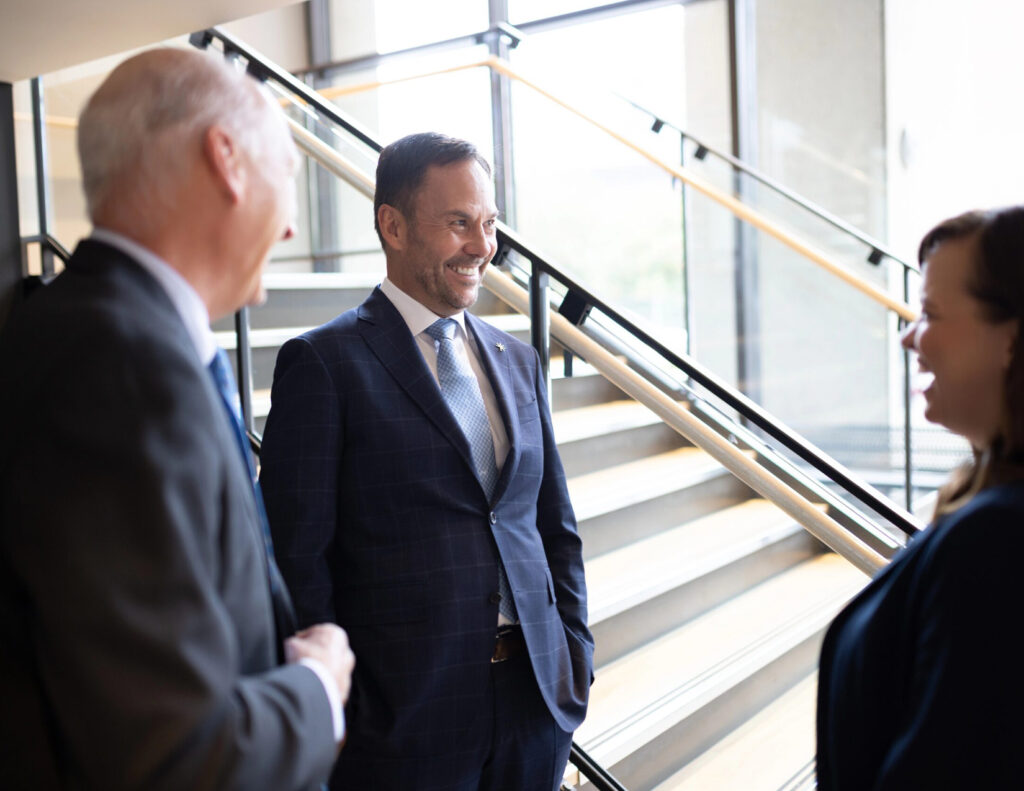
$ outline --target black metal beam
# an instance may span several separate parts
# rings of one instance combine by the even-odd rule
[[[20,284],[24,275],[20,234],[15,145],[13,86],[9,83],[0,82],[0,329],[4,325],[20,291]]]
[[[313,160],[309,160],[307,173],[310,204],[310,248],[313,253],[341,248],[340,239],[338,200],[338,179]],[[308,47],[308,59],[311,64],[332,58],[331,17],[331,5],[329,0],[309,0],[306,7]],[[340,272],[340,261],[336,258],[319,258],[313,255],[313,272]],[[333,139],[329,127],[312,119],[308,119],[307,127],[318,137],[330,144]],[[323,86],[324,79],[310,75],[312,88],[319,90]]]
[[[761,363],[760,298],[756,230],[737,216],[734,220],[734,287],[736,311],[737,384],[739,390],[755,402],[762,402]],[[732,143],[734,156],[738,159],[757,165],[757,132],[755,0],[729,0],[732,113]],[[734,194],[744,203],[752,205],[753,184],[741,173],[734,172]]]
[[[248,62],[248,70],[260,79],[272,79],[307,104],[314,108],[319,115],[336,124],[374,151],[379,153],[383,146],[362,124],[349,117],[334,105],[325,101],[322,97],[288,71],[274,64],[221,28],[211,28],[191,34],[189,43],[200,49],[205,49],[215,39],[220,41],[225,53],[243,56]]]
[[[492,132],[494,159],[494,181],[497,207],[505,222],[513,227],[517,225],[516,218],[511,99],[511,81],[507,75],[490,70]],[[488,51],[492,55],[506,60],[512,45],[509,36],[498,31],[507,26],[508,0],[489,0],[489,15],[492,32],[488,37]]]
[[[51,212],[50,199],[49,152],[46,131],[45,100],[41,77],[35,77],[30,82],[32,109],[32,122],[35,158],[37,209],[39,235],[45,238],[51,236],[49,224]],[[41,259],[42,275],[44,279],[51,278],[55,273],[53,252],[44,244],[41,248]]]

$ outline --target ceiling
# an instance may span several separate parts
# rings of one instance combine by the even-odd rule
[[[174,37],[291,4],[297,0],[0,0],[0,82],[11,83]]]

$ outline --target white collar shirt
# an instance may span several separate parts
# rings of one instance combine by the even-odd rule
[[[457,322],[458,328],[454,338],[455,353],[467,360],[478,381],[490,424],[497,466],[500,472],[508,453],[510,444],[494,390],[480,358],[475,339],[467,330],[464,311],[449,316]],[[436,341],[425,331],[440,317],[404,292],[386,277],[380,285],[381,290],[398,311],[409,328],[427,365],[435,379],[438,379]]]
[[[213,360],[217,347],[215,337],[211,329],[208,311],[195,289],[170,265],[150,250],[120,234],[108,229],[98,227],[93,229],[90,238],[113,247],[128,256],[151,275],[162,287],[179,315],[195,348],[201,363],[206,367]]]

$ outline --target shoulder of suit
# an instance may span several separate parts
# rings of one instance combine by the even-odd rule
[[[64,271],[50,285],[44,286],[20,307],[11,321],[23,333],[35,335],[36,352],[45,357],[45,345],[52,345],[54,354],[84,354],[94,365],[101,366],[106,358],[122,360],[134,350],[146,360],[152,361],[174,350],[186,353],[192,348],[184,326],[173,305],[159,284],[144,270],[118,251],[99,245],[87,245],[83,242]]]
[[[303,333],[298,337],[314,344],[347,335],[357,334],[358,316],[358,308],[354,308],[340,314],[329,321]]]

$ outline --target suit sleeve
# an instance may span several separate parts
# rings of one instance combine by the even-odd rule
[[[1019,562],[1024,550],[1020,510],[988,505],[967,516],[930,554],[921,570],[919,598],[908,610],[907,630],[912,630],[914,652],[905,720],[898,724],[896,736],[882,765],[876,788],[880,791],[913,788],[1003,788],[1009,764],[1016,766],[1011,776],[1019,776],[1019,753],[1024,734],[1020,713],[1024,707],[1024,682],[1021,678],[1014,623],[1020,608]]]
[[[245,675],[237,615],[251,586],[242,583],[230,608],[222,597],[224,579],[252,580],[256,552],[225,555],[224,456],[213,430],[200,370],[162,348],[146,348],[144,356],[92,339],[89,354],[69,354],[51,366],[55,370],[30,408],[34,421],[3,479],[4,559],[31,606],[31,659],[52,715],[52,729],[82,787],[112,789],[298,789],[313,786],[328,774],[335,755],[328,702],[318,679],[308,668],[292,665]],[[267,606],[250,607],[258,626],[270,615]]]
[[[535,366],[535,379],[544,450],[544,468],[537,506],[537,521],[555,588],[557,606],[567,634],[577,673],[582,670],[584,678],[576,677],[576,682],[588,686],[592,681],[594,641],[587,625],[587,597],[582,554],[582,543],[578,533],[576,519],[569,497],[564,469],[561,462],[554,436],[545,382],[541,374],[539,356],[532,349]]]
[[[339,397],[328,369],[312,345],[302,337],[286,342],[279,353],[272,390],[272,406],[266,424],[262,443],[260,480],[278,561],[292,596],[300,626],[336,621],[331,563],[337,519],[337,482],[342,438]]]

